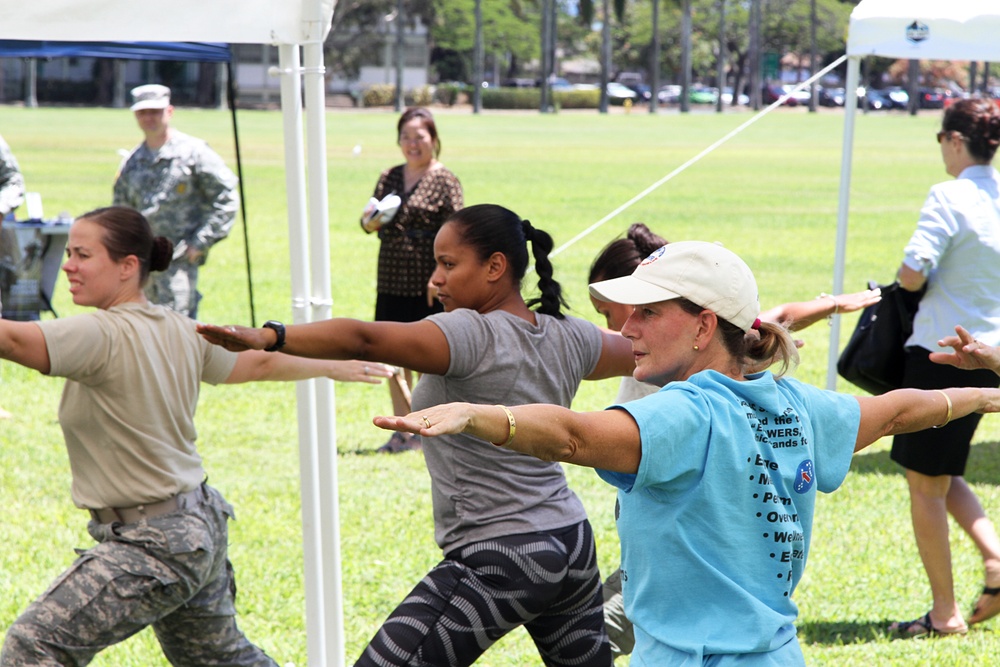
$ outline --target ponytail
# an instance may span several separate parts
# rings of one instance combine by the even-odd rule
[[[743,356],[746,360],[746,365],[758,370],[763,370],[777,363],[781,364],[776,371],[772,371],[775,378],[779,378],[792,371],[799,364],[799,355],[793,339],[786,328],[778,324],[769,322],[762,322],[756,336],[753,332],[744,335],[742,344],[745,351]]]
[[[539,277],[538,284],[540,296],[531,299],[526,302],[529,308],[533,308],[537,305],[537,312],[555,317],[559,319],[565,318],[560,308],[568,306],[562,294],[561,286],[553,277],[553,269],[549,256],[554,246],[553,240],[549,234],[541,230],[534,229],[528,220],[522,220],[522,227],[526,240],[531,241],[533,255],[535,262],[535,269]]]
[[[728,321],[717,316],[718,328],[726,351],[734,358],[740,360],[742,368],[757,371],[764,370],[779,362],[780,366],[773,374],[775,378],[780,378],[795,368],[799,362],[799,356],[794,341],[784,326],[770,322],[761,322],[758,329],[747,332]],[[676,300],[680,307],[689,314],[696,315],[706,309],[682,297]]]

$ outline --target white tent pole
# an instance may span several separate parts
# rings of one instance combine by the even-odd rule
[[[323,579],[319,513],[317,436],[316,429],[315,381],[301,381],[296,384],[300,466],[301,508],[305,586],[307,650],[309,666],[326,667],[328,654],[324,620]],[[306,297],[309,279],[305,184],[302,178],[305,163],[303,141],[299,46],[291,44],[280,44],[279,50],[286,170],[286,180],[293,318],[294,324],[308,321]]]
[[[843,293],[847,236],[854,129],[857,105],[857,92],[859,77],[860,58],[852,55],[847,62],[847,78],[845,92],[843,145],[838,207],[835,259],[832,291],[834,295]],[[831,390],[836,388],[837,374],[836,366],[839,354],[840,320],[839,314],[831,319],[828,365],[827,388]]]
[[[306,110],[306,133],[308,153],[310,267],[312,280],[311,321],[326,320],[332,316],[332,309],[327,178],[325,111],[325,81],[323,61],[323,46],[320,41],[303,45],[304,83]],[[323,556],[324,636],[327,643],[326,666],[337,667],[344,665],[344,642],[341,568],[334,383],[329,379],[316,380],[316,419],[318,442],[323,443],[318,452],[321,551]]]

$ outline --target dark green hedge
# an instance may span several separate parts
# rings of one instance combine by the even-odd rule
[[[482,104],[484,109],[538,109],[540,105],[540,89],[534,88],[487,88],[482,91]]]
[[[538,109],[540,105],[541,91],[537,88],[490,88],[482,90],[482,100],[483,108],[490,109]],[[554,93],[555,108],[576,109],[596,109],[599,105],[599,99],[600,95],[598,90],[574,90],[570,91],[558,91]]]
[[[560,108],[569,109],[596,109],[599,107],[600,95],[600,90],[573,90],[569,91],[557,91],[554,96],[556,103]]]

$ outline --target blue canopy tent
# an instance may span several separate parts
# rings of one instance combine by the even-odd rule
[[[0,40],[0,57],[48,58],[69,57],[87,57],[144,60],[174,60],[227,63],[231,62],[231,50],[228,44],[200,42],[73,42],[18,40]]]
[[[238,128],[236,116],[235,91],[231,64],[232,54],[229,44],[202,42],[72,42],[56,41],[0,40],[0,57],[27,58],[45,58],[86,57],[129,60],[164,60],[225,63],[227,68],[227,99],[231,114],[239,185],[240,207],[243,230],[251,326],[256,326],[244,187]]]

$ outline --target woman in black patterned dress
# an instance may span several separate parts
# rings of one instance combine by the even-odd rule
[[[435,267],[433,243],[437,231],[448,218],[463,206],[463,193],[459,179],[438,160],[441,144],[431,112],[421,106],[405,109],[397,124],[398,143],[407,162],[382,172],[374,191],[374,199],[381,200],[393,193],[401,198],[401,205],[389,221],[378,215],[362,225],[366,232],[377,231],[381,244],[378,260],[376,321],[413,322],[443,310],[430,284],[430,277]],[[394,414],[403,415],[409,412],[408,389],[412,382],[412,371],[402,370],[405,385],[400,382],[389,382]],[[420,448],[420,439],[395,432],[386,444],[379,448],[380,452],[393,453]]]

